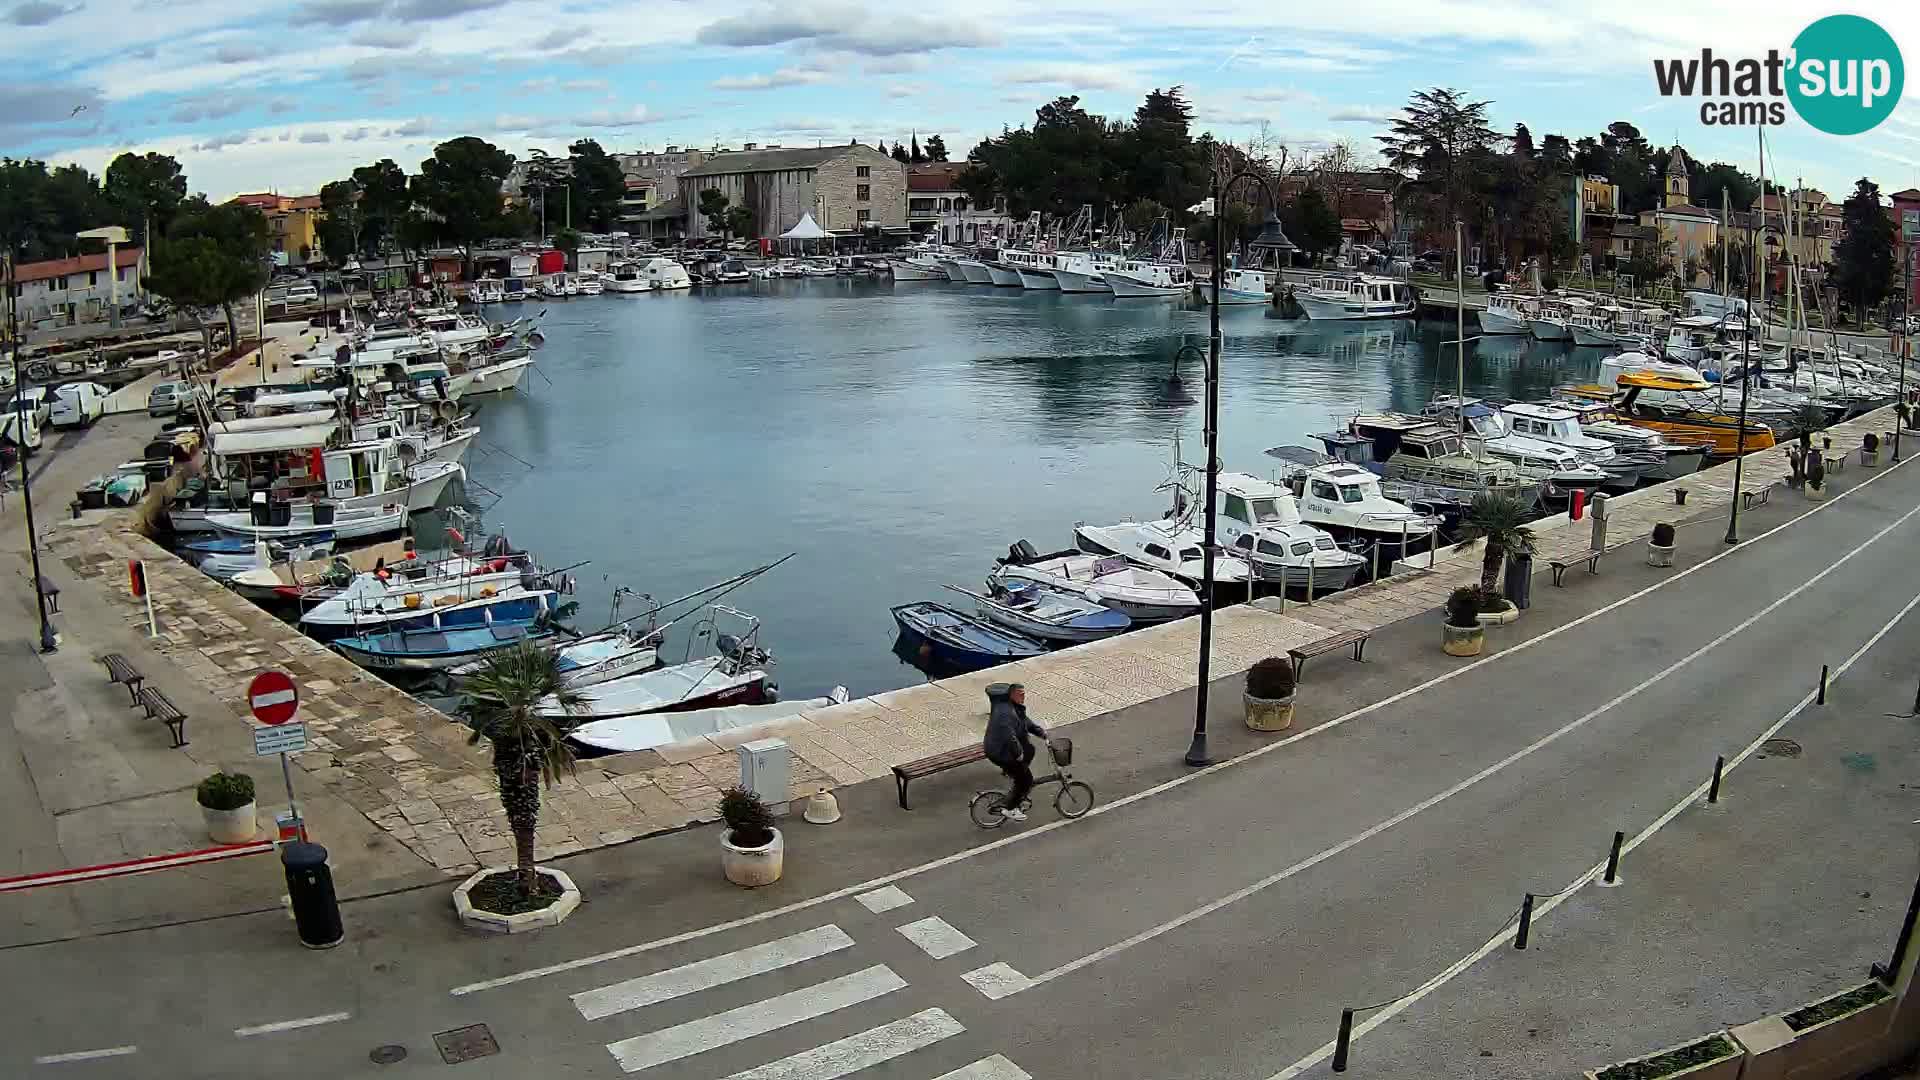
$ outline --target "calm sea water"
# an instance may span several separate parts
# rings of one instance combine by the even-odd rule
[[[1189,462],[1201,460],[1202,405],[1168,399],[1163,386],[1181,344],[1206,345],[1207,310],[1195,304],[864,279],[771,281],[689,293],[590,297],[548,304],[541,322],[547,341],[523,394],[492,399],[481,410],[482,435],[467,461],[486,523],[554,565],[580,561],[577,628],[602,626],[617,585],[668,599],[795,551],[796,558],[726,600],[763,618],[784,697],[821,695],[838,683],[860,696],[924,680],[893,654],[892,605],[925,599],[967,602],[940,583],[975,587],[1012,542],[1025,537],[1042,551],[1071,546],[1074,523],[1160,515],[1176,432]],[[1281,320],[1262,307],[1224,309],[1220,449],[1226,468],[1270,475],[1265,447],[1311,440],[1361,408],[1419,409],[1429,398],[1449,323],[1328,324]],[[1598,371],[1599,351],[1492,338],[1468,347],[1468,392],[1527,398]],[[1203,362],[1191,352],[1179,363],[1191,398],[1200,397]],[[1452,387],[1454,357],[1446,348],[1444,382]]]

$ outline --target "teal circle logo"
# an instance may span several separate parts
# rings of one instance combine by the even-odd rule
[[[1818,20],[1803,30],[1793,42],[1794,58],[1786,91],[1799,117],[1815,128],[1833,135],[1855,135],[1872,129],[1892,113],[1902,94],[1904,74],[1900,51],[1891,36],[1874,21],[1857,15],[1833,15]]]

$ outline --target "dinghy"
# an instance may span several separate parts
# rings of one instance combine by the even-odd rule
[[[987,594],[977,593],[955,585],[944,586],[972,598],[983,618],[1014,632],[1047,643],[1074,644],[1098,640],[1129,629],[1133,622],[1127,615],[1073,593],[1033,580],[989,581]]]
[[[1046,651],[1045,645],[1031,638],[998,627],[937,603],[921,602],[894,607],[892,614],[901,631],[903,642],[911,644],[918,655],[941,669],[961,672],[974,671],[1012,661],[1039,655]]]
[[[1132,565],[1123,556],[1096,556],[1071,549],[1040,556],[1028,541],[1022,540],[1015,543],[990,577],[990,581],[1036,580],[1122,612],[1136,623],[1162,622],[1199,613],[1201,604],[1193,590],[1167,574]]]

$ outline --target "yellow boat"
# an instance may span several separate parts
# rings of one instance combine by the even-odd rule
[[[1732,457],[1742,448],[1748,452],[1772,448],[1776,442],[1772,428],[1753,419],[1746,423],[1744,440],[1740,437],[1741,427],[1738,417],[1684,403],[1653,403],[1640,400],[1644,391],[1662,391],[1699,395],[1703,384],[1652,372],[1630,370],[1620,374],[1614,387],[1590,384],[1566,388],[1564,392],[1576,398],[1608,401],[1615,416],[1628,423],[1658,431],[1674,440],[1711,443],[1713,457]]]

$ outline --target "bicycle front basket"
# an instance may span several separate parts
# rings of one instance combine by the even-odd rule
[[[1061,737],[1055,737],[1049,740],[1049,746],[1056,764],[1061,767],[1069,766],[1072,762],[1072,754],[1073,746],[1071,738]]]

